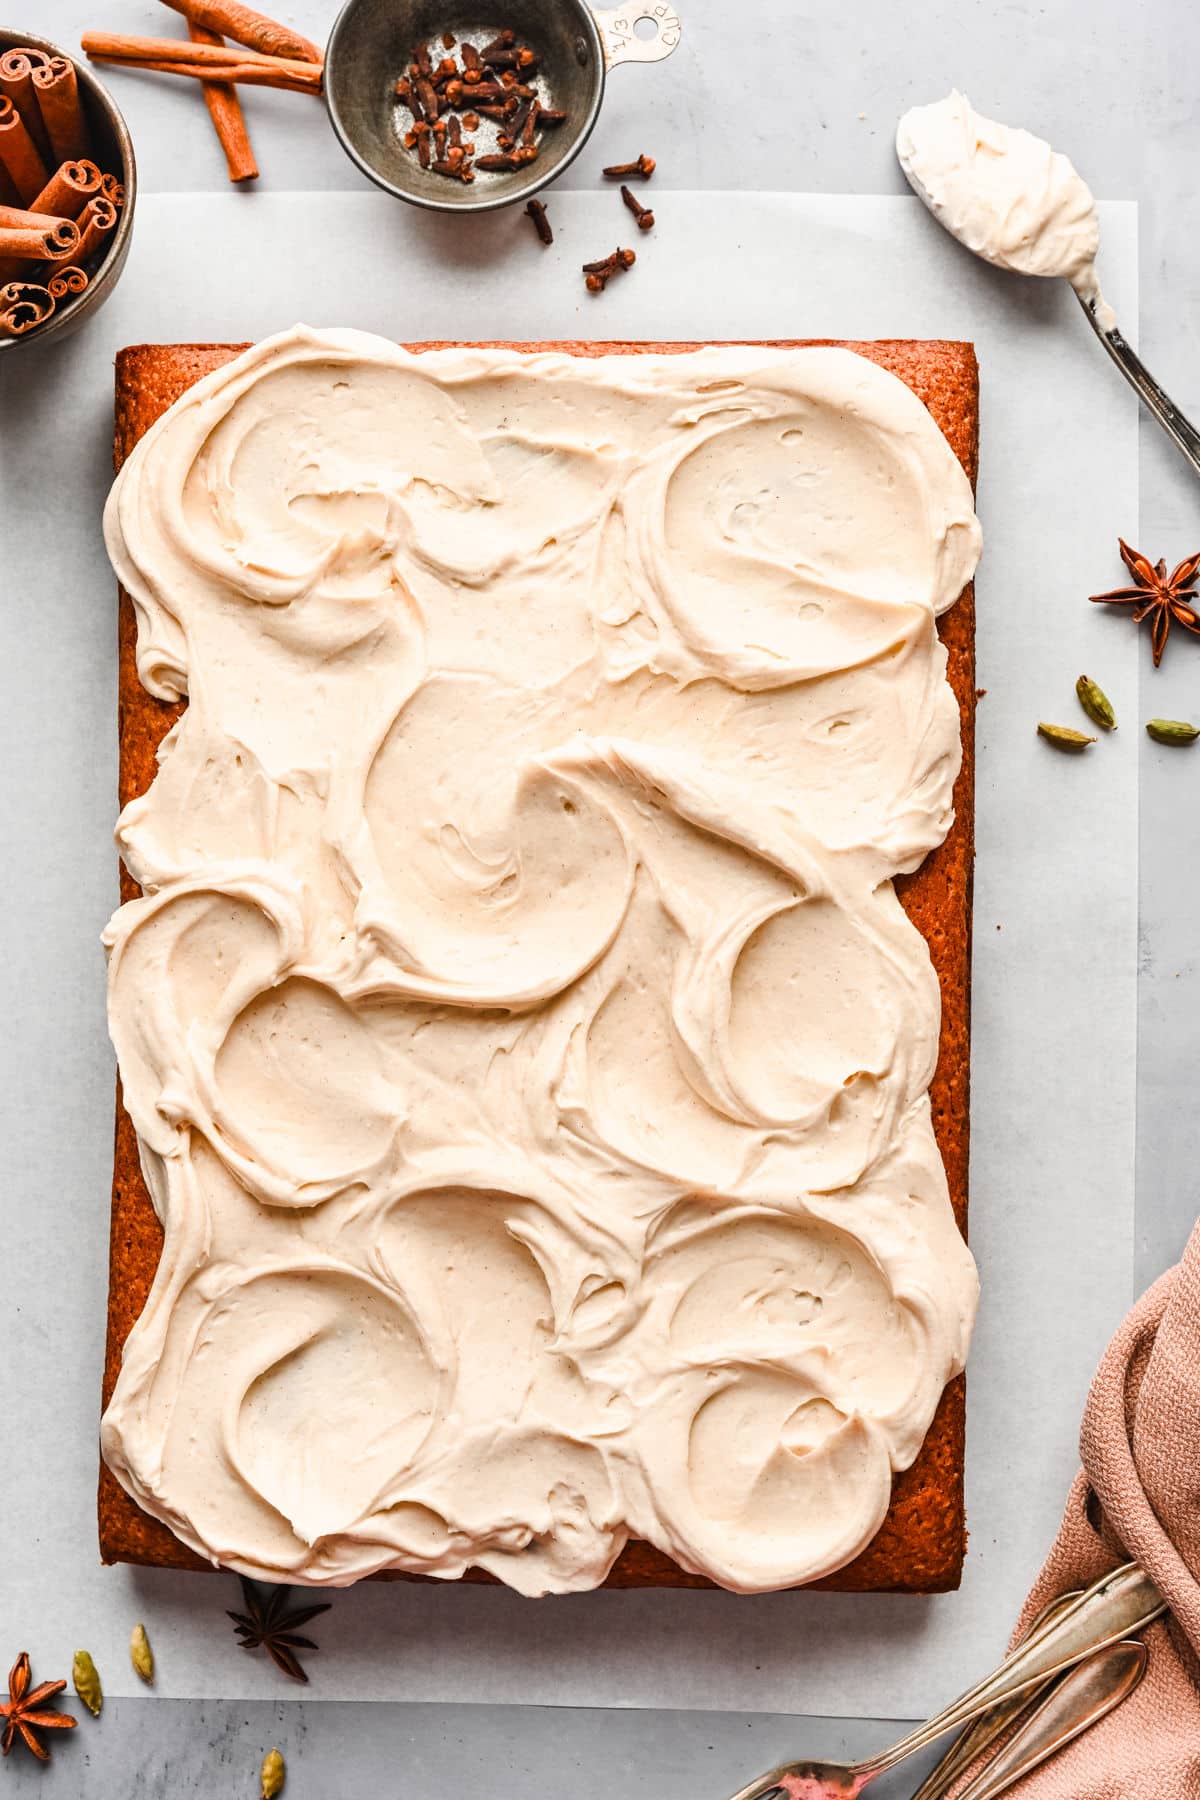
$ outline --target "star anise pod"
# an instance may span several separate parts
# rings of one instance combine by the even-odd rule
[[[60,1694],[66,1687],[65,1680],[43,1682],[30,1689],[31,1671],[28,1653],[21,1652],[9,1676],[9,1700],[0,1704],[0,1714],[5,1720],[0,1742],[3,1755],[7,1757],[18,1737],[40,1761],[50,1761],[50,1751],[37,1734],[42,1731],[75,1729],[78,1720],[68,1714],[45,1710],[45,1703]]]
[[[1186,558],[1168,575],[1164,559],[1155,564],[1119,539],[1120,554],[1136,585],[1091,596],[1092,601],[1131,606],[1134,624],[1139,624],[1148,617],[1152,619],[1151,641],[1154,665],[1160,664],[1172,622],[1176,622],[1195,635],[1200,636],[1200,615],[1186,602],[1197,598],[1197,588],[1192,585],[1200,568],[1200,553]]]
[[[233,1621],[242,1648],[250,1651],[263,1647],[282,1671],[297,1681],[307,1683],[308,1677],[295,1654],[296,1649],[316,1650],[318,1646],[311,1639],[297,1634],[297,1629],[330,1608],[329,1602],[288,1610],[288,1588],[272,1587],[264,1590],[242,1576],[240,1580],[246,1613],[227,1611]]]

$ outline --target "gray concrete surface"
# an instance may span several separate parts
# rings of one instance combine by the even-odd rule
[[[1071,154],[1098,194],[1140,202],[1141,353],[1181,405],[1200,417],[1200,102],[1192,76],[1200,49],[1200,11],[1187,0],[1010,0],[929,0],[915,8],[881,1],[682,0],[683,46],[663,71],[623,70],[612,79],[603,134],[572,177],[583,186],[598,179],[601,141],[651,149],[659,160],[658,188],[774,188],[837,192],[899,192],[890,136],[898,112],[957,83],[985,112],[1038,127]],[[775,1715],[622,1713],[493,1707],[361,1706],[295,1701],[271,1707],[153,1701],[112,1702],[99,1726],[87,1719],[47,1773],[14,1756],[0,1777],[14,1796],[83,1794],[86,1800],[132,1800],[132,1796],[254,1796],[261,1749],[277,1741],[289,1756],[288,1800],[354,1794],[445,1800],[482,1792],[497,1800],[569,1794],[580,1800],[718,1800],[753,1769],[785,1752],[858,1753],[893,1732],[884,1722],[792,1721]],[[1139,1287],[1175,1258],[1196,1213],[1200,1191],[1200,1131],[1192,1057],[1200,990],[1192,898],[1200,873],[1199,755],[1139,744],[1141,840],[1137,1215]],[[223,170],[201,109],[176,85],[150,76],[111,76],[136,138],[142,178],[149,190],[222,189]],[[246,103],[267,187],[354,188],[360,179],[304,98],[258,93]],[[1170,562],[1200,547],[1200,488],[1148,422],[1143,427],[1140,507],[1112,527]],[[85,26],[143,32],[162,29],[162,9],[145,0],[23,0],[6,18],[74,49]],[[1200,718],[1200,645],[1173,642],[1160,672],[1143,660],[1141,713]],[[320,39],[334,13],[324,0],[274,7]],[[1094,584],[1111,585],[1118,573],[1101,555]],[[1082,569],[1103,546],[1081,546]],[[1080,1021],[1080,1055],[1088,1054],[1086,1021]]]

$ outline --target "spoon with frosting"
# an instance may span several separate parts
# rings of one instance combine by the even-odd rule
[[[996,266],[1020,273],[1068,280],[1108,354],[1196,472],[1200,475],[1200,434],[1154,380],[1123,337],[1113,311],[1101,294],[1096,267],[1100,234],[1095,198],[1068,158],[1035,134],[982,117],[957,90],[941,101],[909,110],[900,118],[896,136],[896,153],[909,184],[942,225],[967,248]]]

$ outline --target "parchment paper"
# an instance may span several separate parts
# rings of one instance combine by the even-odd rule
[[[975,339],[983,370],[982,516],[987,546],[978,585],[979,727],[971,1234],[985,1284],[967,1402],[970,1555],[961,1593],[940,1597],[620,1591],[533,1603],[496,1589],[377,1583],[335,1596],[310,1664],[314,1697],[708,1708],[901,1717],[923,1715],[992,1661],[1053,1530],[1075,1461],[1076,1426],[1092,1365],[1131,1296],[1136,1026],[1137,718],[1135,634],[1085,595],[1117,583],[1116,533],[1137,539],[1136,407],[1089,334],[1068,291],[987,270],[947,240],[915,200],[664,192],[635,270],[595,301],[584,293],[578,263],[631,238],[613,193],[554,194],[555,247],[544,252],[520,215],[483,218],[470,236],[365,191],[361,194],[143,197],[129,266],[108,308],[71,342],[0,357],[0,764],[7,773],[6,883],[0,895],[4,1159],[0,1198],[0,1354],[8,1422],[0,1543],[0,1615],[4,1639],[57,1668],[86,1643],[115,1695],[136,1689],[125,1648],[132,1623],[145,1619],[167,1696],[280,1697],[281,1680],[264,1658],[237,1654],[223,1608],[236,1603],[233,1578],[100,1568],[95,1539],[96,1434],[106,1283],[113,1068],[104,1028],[100,930],[115,900],[115,595],[98,528],[110,467],[112,354],[128,341],[253,338],[295,321],[354,325],[405,338],[953,336]],[[1033,735],[1039,716],[1080,724],[1071,688],[1084,669],[1113,697],[1122,728],[1079,760],[1057,755]],[[1136,209],[1103,205],[1103,282],[1128,330],[1136,319]]]

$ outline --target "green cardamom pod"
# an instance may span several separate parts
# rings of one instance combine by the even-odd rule
[[[286,1777],[286,1768],[284,1760],[278,1748],[273,1748],[264,1756],[261,1768],[261,1786],[262,1800],[274,1800],[282,1792]]]
[[[1038,722],[1037,733],[1061,750],[1080,753],[1097,740],[1093,737],[1067,727],[1045,722]]]
[[[1200,729],[1188,722],[1155,718],[1147,721],[1146,730],[1151,739],[1163,744],[1176,746],[1192,744],[1200,735]]]
[[[144,1683],[153,1684],[155,1670],[153,1653],[150,1646],[144,1624],[138,1623],[133,1629],[130,1640],[130,1655],[133,1668]]]
[[[73,1683],[78,1697],[94,1716],[98,1716],[104,1703],[100,1678],[91,1655],[85,1650],[76,1650],[73,1663]]]
[[[1115,730],[1117,721],[1111,702],[1096,682],[1086,675],[1081,675],[1076,682],[1076,693],[1082,708],[1089,718],[1104,730]]]

